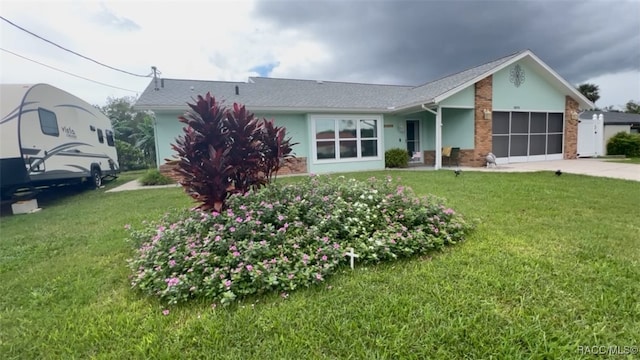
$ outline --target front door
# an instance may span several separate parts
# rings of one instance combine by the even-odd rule
[[[407,147],[408,154],[412,154],[410,162],[421,163],[423,162],[423,156],[420,145],[420,137],[419,120],[407,120],[406,123]]]

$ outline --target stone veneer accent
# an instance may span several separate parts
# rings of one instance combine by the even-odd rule
[[[298,157],[296,158],[290,158],[286,160],[284,165],[280,169],[276,175],[298,174],[307,173],[307,157]],[[177,161],[170,161],[166,163],[161,165],[159,169],[160,173],[178,182],[180,181],[181,176],[173,170],[177,167]]]
[[[460,156],[464,160],[464,166],[471,166],[480,167],[486,164],[485,156],[492,151],[492,119],[485,120],[483,111],[486,110],[492,111],[492,96],[493,92],[492,88],[493,82],[491,75],[475,83],[475,99],[474,122],[474,148],[472,156]]]
[[[565,117],[564,140],[564,159],[577,159],[577,143],[578,121],[577,119],[572,119],[572,113],[578,113],[579,105],[577,101],[570,97],[566,95],[565,106],[565,112],[564,117]]]
[[[277,175],[298,174],[308,173],[307,164],[307,157],[297,157],[295,158],[290,158],[286,160],[284,165],[278,171]]]
[[[459,166],[484,166],[484,163],[480,165],[473,165],[475,164],[473,160],[475,152],[474,149],[461,149],[459,154],[458,161]],[[424,165],[435,166],[435,150],[430,151],[424,151],[423,153]],[[444,157],[442,160],[442,166],[447,168],[447,161]]]

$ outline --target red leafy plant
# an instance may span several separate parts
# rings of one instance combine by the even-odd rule
[[[181,176],[181,184],[187,193],[200,204],[197,208],[204,210],[222,211],[225,207],[226,199],[233,194],[243,194],[266,185],[272,180],[287,158],[293,157],[291,138],[285,139],[286,128],[275,126],[273,120],[260,119],[246,109],[244,105],[234,103],[231,109],[224,106],[208,93],[204,97],[198,94],[194,104],[188,103],[190,109],[184,115],[179,117],[179,121],[187,125],[183,128],[184,134],[176,138],[176,143],[172,145],[172,149],[177,152],[178,166],[176,170]]]

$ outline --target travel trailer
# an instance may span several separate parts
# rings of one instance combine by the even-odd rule
[[[16,191],[27,188],[32,189],[37,187],[85,182],[95,188],[100,187],[105,177],[115,177],[119,171],[118,159],[115,144],[114,135],[110,120],[98,109],[77,97],[55,87],[46,84],[24,85],[2,84],[0,90],[0,191],[3,200],[11,198]]]

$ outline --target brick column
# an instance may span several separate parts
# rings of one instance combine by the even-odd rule
[[[485,166],[485,158],[488,153],[492,151],[492,119],[485,120],[483,111],[486,110],[492,111],[492,77],[491,75],[475,83],[475,99],[474,122],[474,148],[473,157],[464,165],[476,166]]]
[[[572,118],[572,113],[578,113],[579,105],[577,101],[570,97],[566,95],[565,104],[565,112],[564,117],[565,117],[564,140],[564,159],[577,159],[577,140],[578,124],[578,120]]]

